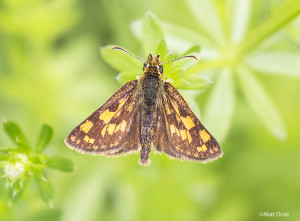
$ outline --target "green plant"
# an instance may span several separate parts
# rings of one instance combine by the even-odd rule
[[[17,124],[10,121],[3,122],[5,132],[17,146],[16,148],[6,147],[2,147],[0,150],[0,167],[3,168],[4,175],[3,176],[6,180],[6,186],[8,189],[9,198],[11,202],[16,202],[21,197],[26,185],[31,177],[35,179],[41,198],[52,208],[53,189],[50,181],[46,174],[46,169],[51,168],[66,172],[70,172],[74,170],[73,163],[69,160],[60,156],[49,156],[43,152],[50,141],[52,137],[53,131],[50,126],[45,124],[42,126],[40,134],[36,144],[34,147],[30,145],[27,139]]]
[[[235,1],[231,4],[224,1],[198,1],[190,0],[186,2],[190,9],[195,20],[195,28],[191,29],[166,21],[159,21],[153,13],[147,13],[142,20],[138,20],[132,23],[132,29],[135,35],[141,40],[144,50],[152,51],[161,38],[172,39],[176,38],[176,45],[171,45],[172,49],[178,47],[180,40],[183,45],[201,45],[200,62],[178,75],[170,73],[172,79],[205,78],[215,82],[205,110],[203,120],[211,128],[218,139],[222,142],[228,133],[232,119],[235,105],[237,84],[250,107],[273,136],[279,139],[286,139],[286,130],[283,122],[275,106],[255,75],[262,73],[300,77],[297,49],[286,45],[280,45],[292,53],[277,52],[275,45],[279,40],[287,36],[271,36],[300,13],[300,2],[293,0],[286,1],[271,11],[269,19],[258,25],[254,26],[254,13],[257,6],[251,1]],[[191,81],[191,87],[181,89],[200,89],[201,87]],[[225,8],[227,13],[221,13],[220,8]],[[119,70],[116,65],[109,62]],[[179,83],[176,87],[182,87]],[[103,56],[107,60],[108,56]]]

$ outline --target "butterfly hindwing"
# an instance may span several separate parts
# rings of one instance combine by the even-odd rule
[[[133,130],[136,130],[136,124],[137,122],[134,117],[136,115],[138,95],[137,90],[136,92],[137,81],[133,80],[124,85],[114,94],[98,109],[72,131],[66,138],[65,143],[71,148],[83,153],[96,154],[110,155],[127,151],[133,151],[138,149],[137,139],[131,135]]]
[[[177,155],[171,146],[173,146],[172,145],[169,140],[169,137],[167,133],[166,124],[166,118],[164,117],[164,113],[162,108],[159,108],[157,114],[157,123],[155,133],[153,138],[153,142],[154,146],[158,152],[163,152],[167,154],[168,156],[176,158]]]
[[[216,159],[222,155],[222,151],[219,145],[215,139],[204,127],[189,107],[188,105],[175,87],[168,83],[164,83],[164,91],[162,94],[162,105],[160,113],[165,122],[165,133],[167,136],[168,150],[164,150],[158,144],[158,149],[161,148],[163,152],[164,152],[172,157],[183,159],[195,160],[205,162]]]

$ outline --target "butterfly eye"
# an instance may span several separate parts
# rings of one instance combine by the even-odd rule
[[[149,66],[145,63],[144,62],[143,71],[145,71],[145,69]]]
[[[163,66],[161,65],[159,65],[159,71],[162,75],[163,71]]]

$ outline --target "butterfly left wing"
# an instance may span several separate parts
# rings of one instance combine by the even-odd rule
[[[72,149],[74,149],[82,153],[97,155],[117,155],[126,152],[138,151],[139,145],[139,138],[136,133],[138,123],[139,125],[137,114],[138,116],[137,107],[138,93],[136,89],[137,81],[133,80],[124,85],[114,94],[97,110],[84,121],[75,128],[72,131],[65,140],[65,144]]]
[[[165,134],[163,141],[163,145],[156,141],[157,149],[159,151],[164,152],[171,157],[176,158],[183,159],[200,161],[203,163],[216,159],[222,156],[222,151],[217,141],[206,129],[201,123],[189,107],[188,105],[175,87],[170,84],[165,82],[164,87],[164,91],[162,94],[162,101],[161,110],[158,112],[165,123],[165,128],[161,129]]]

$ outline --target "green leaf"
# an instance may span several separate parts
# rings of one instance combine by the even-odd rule
[[[193,15],[197,20],[200,26],[203,30],[203,32],[206,32],[209,37],[215,40],[215,41],[218,45],[222,45],[224,42],[225,37],[224,32],[219,15],[214,4],[214,1],[200,0],[188,0],[187,2],[190,10]]]
[[[281,140],[286,138],[286,133],[284,125],[275,107],[272,103],[267,95],[263,90],[257,81],[249,72],[245,67],[241,67],[238,74],[240,82],[241,88],[250,106],[258,117],[272,134],[276,137]]]
[[[242,55],[247,53],[257,48],[258,45],[272,34],[277,31],[285,25],[290,21],[298,16],[300,12],[300,1],[298,0],[287,0],[282,3],[281,6],[276,9],[276,12],[271,15],[271,17],[256,28],[251,31],[243,41],[240,47],[239,53]]]
[[[192,110],[195,115],[199,117],[201,112],[198,103],[196,99],[195,99],[196,97],[199,93],[199,91],[193,90],[185,90],[177,89],[184,98],[188,105]]]
[[[102,56],[105,61],[110,65],[117,70],[121,72],[127,72],[137,73],[135,74],[141,73],[141,71],[143,66],[142,62],[126,53],[122,51],[118,50],[111,50],[111,48],[115,46],[112,45],[107,45],[109,46],[102,47],[100,50]]]
[[[253,1],[251,0],[235,0],[231,2],[231,8],[233,9],[231,15],[231,25],[232,29],[231,34],[231,42],[236,43],[234,44],[241,42],[244,37],[248,28],[250,16],[251,16],[251,12]]]
[[[3,125],[4,129],[9,136],[13,142],[17,144],[19,148],[24,149],[29,149],[29,144],[25,136],[19,127],[16,123],[9,121],[7,121],[3,123]]]
[[[257,71],[269,74],[273,74],[286,75],[298,77],[300,77],[300,57],[299,53],[291,53],[265,52],[262,52],[258,53],[254,53],[249,56],[248,57],[246,61],[249,66]]]
[[[141,75],[142,71],[141,69],[140,74],[138,74],[130,72],[122,72],[119,74],[118,75],[116,78],[119,82],[119,83],[123,85],[124,84],[131,80],[136,80],[136,77]]]
[[[22,181],[19,179],[15,181],[12,185],[12,186],[9,187],[8,196],[9,196],[9,200],[13,203],[17,202],[19,200],[23,193],[24,187],[26,183],[23,179]]]
[[[14,151],[16,151],[16,149],[12,148],[4,147],[0,147],[0,155],[5,155],[9,154]]]
[[[18,149],[22,152],[26,152],[30,151],[30,148],[26,143],[22,142],[17,142],[18,146]]]
[[[221,70],[223,71],[219,74],[218,78],[208,102],[205,113],[203,121],[206,122],[205,124],[208,130],[212,132],[212,133],[220,143],[224,140],[229,130],[232,118],[235,103],[234,90],[233,78],[233,74],[229,68]]]
[[[164,38],[163,32],[158,21],[156,17],[153,13],[149,11],[150,12],[146,13],[143,19],[143,33],[142,42],[145,53],[153,53],[155,52],[158,45]]]
[[[52,185],[49,180],[45,177],[45,175],[40,174],[38,175],[36,174],[35,178],[40,194],[41,197],[46,204],[51,208],[53,205],[52,206],[53,194],[53,189]]]
[[[33,214],[31,214],[23,218],[22,221],[53,221],[57,221],[61,220],[62,215],[62,211],[59,209],[52,209],[50,210],[45,210],[39,211]]]
[[[163,70],[165,77],[165,79],[168,79],[168,76],[172,76],[174,71],[174,69],[172,65],[172,62],[168,63],[167,63],[163,65]],[[174,59],[174,54],[170,52],[168,52],[164,57],[163,59],[162,57],[162,62],[166,62]]]
[[[183,55],[190,55],[194,53],[199,53],[201,50],[201,46],[199,45],[194,45],[190,47]]]
[[[176,39],[175,44],[178,44],[179,41],[184,41],[186,44],[186,41],[191,42],[197,43],[201,43],[201,45],[204,45],[212,47],[216,47],[216,46],[211,38],[210,38],[201,32],[196,32],[195,30],[187,28],[183,26],[178,25],[170,22],[162,21],[161,23],[162,29],[163,27],[164,32],[170,35],[174,38],[175,37]],[[171,42],[167,44],[170,46],[171,44]]]
[[[160,54],[161,58],[164,58],[167,54],[168,50],[167,49],[167,45],[165,40],[161,40],[158,45],[155,52],[156,56],[158,54]]]
[[[73,162],[66,158],[58,156],[53,156],[48,159],[46,163],[48,167],[49,167],[60,170],[66,172],[70,172],[74,170],[74,167]]]
[[[224,60],[220,59],[215,60],[201,61],[191,67],[187,70],[185,74],[189,75],[190,74],[196,74],[205,71],[210,71],[219,68],[223,67],[225,63],[224,64]]]
[[[180,68],[186,70],[193,66],[198,64],[199,61],[194,58],[190,57],[186,57],[188,58],[181,59],[173,62],[171,62],[172,66],[172,69],[176,69]],[[201,54],[193,52],[195,53],[192,54],[197,57]]]
[[[48,125],[44,124],[41,129],[40,135],[38,139],[36,147],[36,151],[41,152],[43,151],[50,141],[52,137],[53,133],[53,129]]]
[[[192,90],[197,90],[202,89],[206,87],[211,84],[211,81],[207,79],[203,78],[198,75],[185,75],[183,74],[182,76],[174,79],[173,86],[177,87],[176,88]]]

